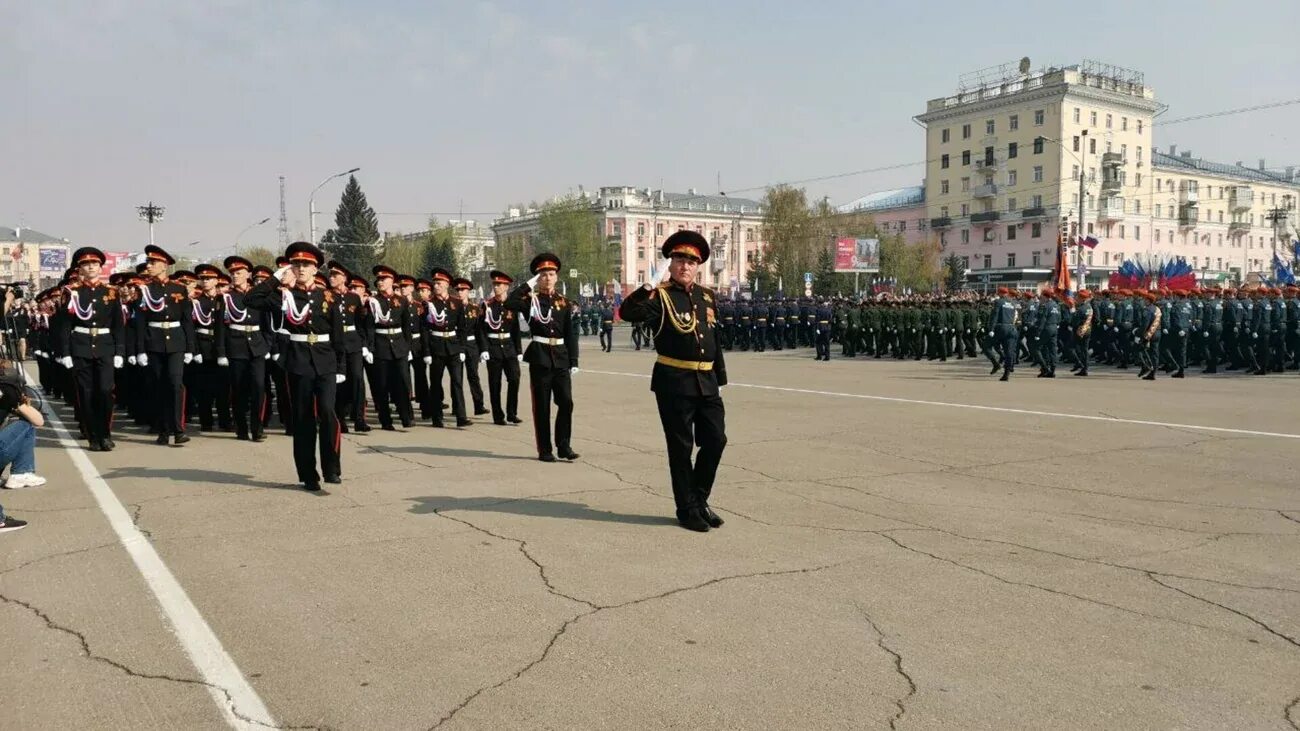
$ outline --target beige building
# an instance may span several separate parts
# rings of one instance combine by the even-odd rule
[[[30,282],[39,287],[51,286],[59,281],[67,267],[70,254],[69,240],[56,238],[29,228],[0,226],[0,282]]]
[[[927,169],[924,184],[927,215],[945,250],[967,260],[971,281],[1036,286],[1053,263],[1058,226],[1072,238],[1081,231],[1103,241],[1096,250],[1086,251],[1090,287],[1106,279],[1108,272],[1127,258],[1150,259],[1184,257],[1207,278],[1239,278],[1243,267],[1252,272],[1268,266],[1274,234],[1268,231],[1276,220],[1289,229],[1294,223],[1298,184],[1293,170],[1278,173],[1207,162],[1186,155],[1161,155],[1153,149],[1153,128],[1162,108],[1141,73],[1091,61],[1075,66],[1030,70],[1027,62],[988,69],[963,76],[957,94],[928,101],[926,112],[915,118],[926,126]]]

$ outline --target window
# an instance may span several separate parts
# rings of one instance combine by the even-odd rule
[[[1156,243],[1160,243],[1161,241],[1161,235],[1159,230],[1157,229],[1154,233],[1154,242]]]
[[[1134,226],[1134,240],[1140,240],[1141,236],[1141,230],[1140,226]]]
[[[1140,135],[1143,131],[1143,120],[1140,119],[1136,121],[1137,131]]]
[[[990,135],[994,134],[995,130],[995,121],[991,119],[986,121],[986,134]]]
[[[1090,127],[1097,127],[1097,111],[1090,111]]]
[[[1007,184],[1009,187],[1014,186],[1017,184],[1018,175],[1016,170],[1009,170],[1007,177]]]
[[[1008,199],[1007,210],[1010,212],[1015,211],[1017,207],[1017,198],[1012,197]]]
[[[963,269],[969,270],[970,266],[969,257],[964,255],[961,259]]]
[[[1041,194],[1036,194],[1031,197],[1031,207],[1039,208],[1043,206],[1043,199]]]
[[[960,236],[962,244],[968,244],[970,239],[970,233],[969,229],[963,229]]]
[[[1128,117],[1121,117],[1121,131],[1128,131]]]
[[[1009,120],[1009,130],[1013,131],[1018,130],[1018,115],[1010,115]]]
[[[948,143],[950,140],[950,129],[944,128],[946,129],[941,130],[941,143]]]
[[[1156,192],[1161,192],[1162,188],[1162,183],[1161,179],[1157,178],[1155,186]]]
[[[1079,179],[1080,171],[1080,167],[1077,165],[1073,165],[1072,170],[1071,179],[1076,181]]]
[[[1097,141],[1095,137],[1089,140],[1089,154],[1096,154]]]
[[[1042,224],[1037,222],[1031,224],[1031,238],[1041,238],[1042,232]]]
[[[1162,206],[1159,204],[1155,204],[1154,209],[1154,217],[1159,218],[1162,212]]]
[[[1127,144],[1121,144],[1120,148],[1121,160],[1127,162]]]
[[[656,236],[661,238],[664,234],[664,223],[656,223]]]
[[[983,256],[983,267],[987,269],[992,267],[992,255],[987,254]]]
[[[1140,166],[1143,161],[1143,148],[1140,146],[1136,146],[1136,161]]]
[[[1016,267],[1016,253],[1009,253],[1006,255],[1007,261],[1007,267]]]
[[[1142,201],[1139,199],[1134,199],[1134,214],[1142,214]]]
[[[1007,240],[1016,240],[1016,225],[1007,225],[1007,232],[1006,236]]]
[[[943,154],[941,157],[941,169],[948,169],[950,164],[950,159],[948,154]]]
[[[940,194],[945,195],[949,194],[950,190],[949,181],[945,179],[940,181]]]
[[[642,238],[645,234],[646,230],[645,221],[637,221],[637,235]]]
[[[1142,177],[1141,173],[1135,173],[1135,186],[1141,186],[1142,182]]]
[[[645,247],[638,247],[637,252],[637,260],[645,260]]]
[[[962,127],[962,139],[969,139],[971,135],[971,124],[964,124]]]
[[[970,189],[970,177],[962,177],[960,180],[960,190],[963,192],[968,192]]]
[[[1108,113],[1105,119],[1105,125],[1106,129],[1112,129],[1112,115]]]
[[[1018,156],[1018,143],[1014,142],[1010,142],[1008,146],[1008,159],[1015,158]]]
[[[963,203],[960,208],[960,213],[961,217],[967,217],[969,214],[969,204]]]
[[[900,233],[906,231],[906,220],[900,220],[897,224],[897,229]]]
[[[946,218],[949,217],[949,208],[946,206],[941,206],[940,211],[940,217]]]
[[[1073,138],[1073,152],[1080,152],[1080,136],[1076,135]]]
[[[1073,121],[1075,124],[1079,124],[1081,120],[1081,110],[1078,106],[1073,109]]]
[[[1034,113],[1034,126],[1042,126],[1045,121],[1045,110],[1036,110]]]
[[[1043,182],[1043,166],[1033,166],[1033,177],[1032,179],[1034,183]]]
[[[1033,143],[1033,154],[1042,154],[1044,147],[1044,138],[1040,137],[1036,137]]]
[[[992,165],[994,162],[994,148],[991,146],[987,146],[984,151],[984,160],[986,165]]]
[[[1088,173],[1088,178],[1089,182],[1096,182],[1096,167],[1090,167]]]
[[[971,163],[971,153],[968,149],[962,152],[962,166],[969,166]]]
[[[1118,226],[1118,236],[1121,240],[1126,238],[1126,226],[1122,224]]]
[[[1034,251],[1032,254],[1032,267],[1037,268],[1041,266],[1040,252]]]

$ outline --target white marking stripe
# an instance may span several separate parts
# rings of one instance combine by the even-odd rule
[[[154,548],[134,524],[128,512],[85,453],[47,404],[45,415],[120,541],[134,562],[157,601],[190,660],[199,672],[229,725],[238,729],[252,729],[277,726],[266,707]]]
[[[847,393],[740,383],[729,383],[725,388],[735,387],[880,401],[977,410],[1026,415],[1175,428],[1221,433],[1290,439],[1300,439],[1300,434],[1263,431],[1134,419],[1011,408],[872,395]],[[584,369],[583,373],[589,373],[650,379],[650,375]]]

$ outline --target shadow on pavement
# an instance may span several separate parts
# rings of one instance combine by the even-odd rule
[[[373,445],[357,442],[359,447],[383,454],[417,454],[435,457],[470,458],[498,459],[503,460],[520,460],[535,461],[536,457],[503,454],[480,450],[459,449],[428,446],[405,446]]]
[[[248,476],[213,470],[173,468],[124,467],[104,471],[100,474],[105,480],[126,479],[154,479],[241,486],[302,491],[298,484],[276,483],[254,480]]]
[[[675,526],[677,521],[673,517],[657,515],[626,514],[594,509],[582,503],[531,498],[512,499],[487,497],[465,498],[449,496],[427,496],[411,498],[412,505],[408,511],[414,514],[444,513],[454,511],[479,512],[493,512],[536,517],[575,519],[652,526]]]

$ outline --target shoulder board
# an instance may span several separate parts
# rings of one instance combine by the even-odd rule
[[[334,295],[332,291],[327,289],[323,291],[323,296],[324,302],[332,304],[334,300]]]

